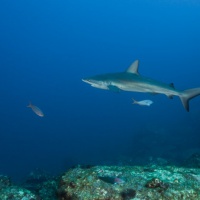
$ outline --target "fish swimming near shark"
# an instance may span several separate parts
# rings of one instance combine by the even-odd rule
[[[117,92],[122,91],[139,92],[157,94],[165,94],[168,98],[173,98],[173,96],[178,96],[187,112],[188,110],[189,112],[189,101],[193,98],[199,95],[200,95],[200,87],[191,89],[183,90],[183,91],[175,89],[173,83],[169,84],[163,83],[159,81],[140,75],[138,71],[139,64],[139,60],[134,61],[131,65],[126,71],[117,73],[111,73],[98,75],[87,78],[81,80],[89,84],[93,87],[101,89],[115,91]]]
[[[132,104],[137,104],[143,106],[149,106],[154,102],[150,100],[146,100],[136,101],[136,100],[132,98],[133,102]]]

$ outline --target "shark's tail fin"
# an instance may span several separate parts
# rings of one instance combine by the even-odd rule
[[[193,88],[195,89],[190,89],[182,91],[179,97],[180,97],[180,98],[185,109],[189,112],[189,101],[193,98],[199,95],[200,95],[200,88]]]
[[[26,106],[29,107],[31,108],[32,106],[32,104],[30,100],[29,105]]]
[[[132,98],[133,101],[132,104],[137,104],[137,101],[136,100]]]

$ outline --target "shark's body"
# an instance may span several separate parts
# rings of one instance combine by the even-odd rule
[[[140,75],[138,72],[139,61],[137,59],[125,72],[115,73],[104,74],[82,79],[85,82],[91,84],[91,86],[101,89],[116,91],[124,91],[139,92],[143,92],[157,94],[164,94],[171,98],[174,96],[178,96],[181,100],[184,107],[188,112],[189,110],[189,100],[199,95],[200,95],[200,88],[189,89],[187,90],[182,91],[178,90],[175,89],[173,84],[166,84],[159,81],[154,80]]]

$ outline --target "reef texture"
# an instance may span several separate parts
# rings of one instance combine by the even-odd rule
[[[10,179],[6,176],[0,175],[0,199],[3,200],[37,200],[37,199],[36,195],[35,195],[28,190],[21,188],[17,186],[13,186],[11,183]]]
[[[55,178],[46,176],[37,170],[36,170],[29,175],[27,180],[22,184],[17,185],[12,183],[8,177],[0,175],[0,200],[56,200],[58,199],[56,194],[57,190],[57,185],[58,181]]]
[[[58,199],[61,200],[132,200],[130,199],[139,200],[200,200],[200,169],[196,168],[183,168],[172,166],[158,166],[155,165],[146,167],[136,166],[98,166],[85,168],[79,167],[67,171],[61,178],[58,189]]]
[[[130,199],[139,200],[200,200],[200,168],[187,168],[172,166],[160,166],[156,165],[140,166],[88,166],[79,166],[69,169],[64,175],[57,177],[53,177],[46,174],[39,170],[32,172],[25,181],[24,183],[19,185],[13,184],[7,176],[0,176],[0,200],[132,200]]]

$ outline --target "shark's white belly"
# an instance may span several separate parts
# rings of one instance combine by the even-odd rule
[[[164,94],[168,96],[172,95],[173,96],[179,96],[180,94],[181,93],[173,88],[171,88],[167,86],[163,86],[163,87],[161,86],[145,84],[127,84],[125,85],[121,84],[118,86],[117,87],[124,91],[139,92],[147,93]]]

